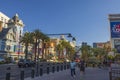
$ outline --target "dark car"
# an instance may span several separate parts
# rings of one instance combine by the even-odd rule
[[[29,59],[21,59],[18,61],[18,65],[19,69],[21,67],[34,67],[35,66],[35,62]]]

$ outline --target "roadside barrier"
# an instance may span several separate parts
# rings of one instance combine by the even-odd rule
[[[9,67],[8,66],[6,76],[6,80],[10,80],[10,76],[11,76],[10,72],[11,68]]]
[[[44,75],[43,74],[43,70],[44,69],[40,68],[40,76]]]
[[[55,67],[53,65],[52,70],[53,74],[55,71]]]
[[[61,65],[61,72],[63,69],[63,65]]]
[[[59,72],[59,66],[57,66],[57,72]]]
[[[49,74],[49,67],[47,67],[47,74]]]
[[[24,80],[24,71],[25,70],[21,69],[20,76],[20,80]]]
[[[34,68],[32,68],[31,73],[31,78],[34,78],[35,74],[35,72]]]
[[[64,63],[64,70],[66,70],[66,63]]]
[[[50,74],[50,71],[52,73],[62,71],[70,68],[68,67],[70,66],[69,63],[50,63],[44,62],[46,63],[41,63],[37,64],[37,66],[36,67],[26,68],[19,68],[20,70],[20,72],[16,74],[11,73],[12,68],[11,70],[12,67],[7,67],[6,72],[7,70],[5,78],[1,80],[14,80],[12,79],[17,80],[23,80],[28,77],[35,78],[36,76],[35,75],[41,76],[45,74]]]
[[[40,67],[40,76],[44,75],[43,74],[43,64],[41,64]]]

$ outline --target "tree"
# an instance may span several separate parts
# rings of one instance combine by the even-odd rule
[[[117,50],[118,49],[114,48],[112,50],[114,53],[114,57],[117,52]]]
[[[71,55],[75,53],[75,52],[74,48],[70,45],[70,43],[64,40],[59,41],[61,42],[56,46],[56,49],[58,53],[58,58],[65,58],[65,57],[70,59],[74,57],[74,55]],[[64,48],[66,51],[66,55],[64,55]]]
[[[42,45],[42,58],[46,58],[46,52],[47,44],[49,44],[50,40],[50,38],[46,35],[42,33],[41,35]],[[44,53],[44,51],[45,51],[45,52]]]
[[[87,45],[83,45],[80,49],[82,53],[82,54],[81,58],[86,61],[87,61],[89,56],[90,56],[91,50],[91,46]]]
[[[61,55],[63,48],[64,47],[60,44],[59,43],[56,47],[56,49],[58,53],[58,59],[62,58],[61,57]]]
[[[103,61],[106,57],[107,59],[107,54],[105,53],[107,53],[105,48],[93,48],[92,51],[94,56],[98,58],[96,59],[100,59],[98,60]]]
[[[44,40],[48,39],[48,37],[44,34],[39,29],[34,30],[34,32],[32,33],[33,34],[33,38],[35,42],[34,44],[36,45],[34,46],[35,48],[34,48],[35,49],[35,60],[36,60],[37,46],[39,46],[38,42],[39,43],[39,41],[41,38],[42,42],[44,42]],[[42,51],[43,52],[42,55],[45,53]],[[39,49],[38,50],[39,50]],[[39,51],[38,51],[39,52]],[[39,55],[38,56],[39,56]]]
[[[33,37],[31,33],[29,32],[24,33],[24,36],[21,37],[20,43],[23,43],[25,46],[25,59],[29,58],[28,57],[28,46],[31,44],[33,44],[33,40],[34,41],[32,37]]]

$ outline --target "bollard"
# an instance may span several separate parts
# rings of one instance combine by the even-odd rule
[[[7,68],[8,72],[6,74],[6,80],[10,80],[10,71],[8,71],[12,69],[9,67]]]
[[[24,80],[24,70],[22,70],[20,74],[20,80]]]
[[[43,74],[43,70],[44,69],[40,68],[40,76],[44,75]]]
[[[39,71],[38,73],[39,64],[37,60],[36,69],[36,76],[39,76]]]
[[[66,70],[66,65],[64,65],[64,70]]]
[[[57,66],[57,72],[59,72],[59,66]]]
[[[34,78],[35,72],[33,68],[32,69],[31,74],[31,78]]]
[[[63,65],[61,65],[61,72],[63,69]]]
[[[109,75],[109,80],[112,80],[112,72],[110,70]]]
[[[67,67],[68,70],[70,68],[68,64]]]
[[[53,74],[55,71],[55,67],[53,65],[52,70]]]
[[[47,67],[47,74],[49,74],[49,67]]]

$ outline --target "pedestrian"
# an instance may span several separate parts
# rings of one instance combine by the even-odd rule
[[[83,73],[85,73],[85,61],[83,60],[81,60],[79,65],[80,67],[80,71]]]
[[[73,59],[70,63],[71,75],[73,77],[75,77],[76,73],[75,72],[76,63]]]

